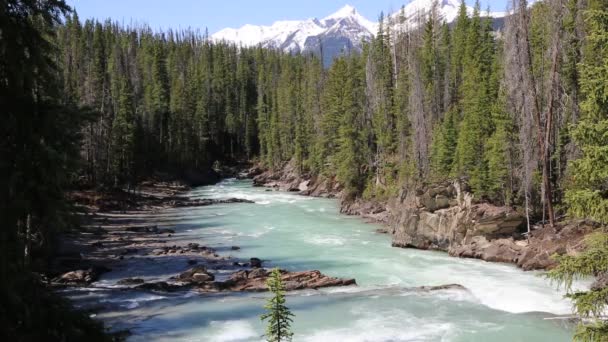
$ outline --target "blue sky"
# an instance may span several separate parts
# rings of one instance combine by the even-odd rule
[[[68,4],[76,8],[81,19],[90,18],[96,18],[102,20],[109,18],[127,24],[133,22],[149,24],[153,29],[182,28],[208,28],[211,34],[225,27],[239,27],[245,24],[266,25],[278,20],[293,19],[304,19],[314,17],[321,18],[330,14],[347,4],[354,6],[363,15],[371,20],[375,20],[381,11],[395,10],[410,0],[300,0],[296,1],[286,0],[67,0]],[[493,11],[504,11],[506,0],[481,0],[483,10],[489,5]],[[468,4],[473,4],[475,0],[466,0]]]

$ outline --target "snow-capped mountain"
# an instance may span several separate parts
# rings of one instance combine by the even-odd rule
[[[433,0],[412,0],[405,6],[391,15],[391,18],[398,18],[403,15],[405,19],[413,23],[415,18],[420,15],[427,15],[432,11]],[[461,2],[461,0],[437,0],[438,10],[439,14],[446,22],[451,23],[457,18]],[[482,15],[494,18],[501,18],[505,16],[506,12],[493,12],[487,13],[482,9]],[[466,5],[468,14],[473,15],[474,8]]]
[[[334,13],[322,19],[313,18],[301,21],[278,21],[269,26],[263,26],[245,25],[239,29],[229,28],[224,29],[212,35],[212,39],[231,41],[244,46],[254,46],[260,44],[267,47],[273,47],[293,52],[312,51],[318,52],[323,46],[324,54],[331,58],[342,51],[349,51],[354,48],[359,48],[362,41],[371,38],[377,30],[377,24],[365,18],[352,6],[347,5]]]
[[[245,25],[238,29],[228,28],[219,31],[210,37],[217,41],[224,40],[229,41],[245,46],[261,46],[279,48],[288,52],[297,52],[312,51],[318,54],[322,48],[324,62],[328,65],[337,54],[360,49],[362,42],[368,40],[375,35],[378,29],[378,23],[365,18],[352,6],[346,5],[334,13],[322,19],[312,18],[304,20],[278,21],[269,26]],[[387,17],[391,20],[399,20],[403,18],[408,27],[413,29],[417,24],[417,16],[429,15],[434,0],[412,0],[401,9]],[[448,22],[452,22],[457,16],[460,5],[460,0],[438,0],[438,13]],[[489,15],[497,18],[505,16],[505,12],[493,12]],[[469,12],[473,12],[473,7],[466,7]]]

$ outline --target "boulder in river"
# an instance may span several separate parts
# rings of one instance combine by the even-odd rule
[[[146,283],[139,285],[135,287],[136,289],[153,291],[168,292],[175,291],[184,288],[184,286],[174,284],[170,284],[166,282],[162,281],[160,282]]]
[[[205,266],[198,265],[182,273],[176,278],[183,282],[194,283],[199,283],[203,282],[212,281],[215,279],[214,275],[209,272]]]
[[[438,291],[445,290],[468,290],[463,286],[459,284],[445,284],[447,285],[431,286],[421,286],[414,288],[414,290],[424,292]]]
[[[356,285],[355,279],[345,279],[329,277],[316,270],[295,272],[291,272],[284,270],[280,270],[283,283],[286,291],[300,290],[305,289],[316,289],[326,287]],[[214,283],[220,290],[260,292],[267,291],[266,281],[271,273],[267,270],[262,268],[258,268],[253,270],[243,270],[233,273],[227,281]]]
[[[245,199],[237,198],[229,198],[227,199],[194,199],[176,200],[169,203],[174,207],[196,207],[213,205],[218,204],[244,203],[254,203],[253,201]]]
[[[166,229],[161,229],[157,231],[157,234],[173,234],[176,232],[172,229],[164,228]]]
[[[194,282],[197,283],[201,283],[205,282],[212,281],[214,280],[214,276],[212,274],[206,273],[194,273],[191,278],[193,283]]]
[[[253,257],[255,258],[250,258],[250,264],[252,268],[258,268],[262,267],[262,263],[261,259],[257,258]]]

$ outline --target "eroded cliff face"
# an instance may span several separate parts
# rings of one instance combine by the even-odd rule
[[[459,182],[430,187],[423,191],[404,191],[401,197],[390,201],[387,206],[389,231],[393,238],[393,246],[441,250],[458,257],[476,258],[488,261],[513,263],[527,270],[552,268],[555,264],[553,254],[575,253],[581,249],[583,237],[596,227],[593,223],[585,221],[572,221],[559,223],[555,228],[539,226],[534,226],[529,238],[525,234],[525,217],[510,207],[493,205],[488,203],[475,203],[472,194]]]
[[[423,249],[436,249],[448,251],[455,247],[468,243],[478,236],[494,239],[504,237],[511,237],[518,232],[518,228],[524,223],[524,217],[509,207],[499,207],[486,203],[474,204],[472,194],[463,190],[459,182],[454,183],[432,187],[423,191],[405,191],[401,197],[389,201],[387,208],[389,215],[389,224],[392,229],[393,239],[393,245],[400,247],[411,247]]]

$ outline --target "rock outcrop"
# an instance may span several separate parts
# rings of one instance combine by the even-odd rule
[[[283,191],[298,192],[303,195],[318,197],[325,197],[330,198],[339,196],[342,190],[342,186],[333,178],[317,177],[311,177],[306,174],[300,174],[295,166],[295,161],[293,160],[285,164],[283,168],[276,170],[267,170],[263,171],[259,166],[254,166],[242,176],[252,178],[255,186],[262,186],[277,189]]]
[[[529,240],[523,237],[519,239],[502,239],[490,240],[480,235],[468,243],[450,249],[449,254],[455,256],[477,258],[489,261],[505,262],[514,263],[525,270],[546,269],[554,267],[556,263],[552,256],[556,254],[575,254],[584,247],[583,238],[597,228],[596,224],[583,220],[577,220],[558,224],[555,228],[547,227],[535,227],[531,234]]]
[[[329,277],[316,270],[311,271],[289,272],[284,270],[280,270],[283,283],[286,291],[300,290],[305,289],[316,289],[326,287],[356,285],[355,279],[345,279]],[[268,291],[266,281],[270,274],[269,270],[261,268],[250,270],[243,270],[233,273],[227,281],[215,284],[222,290],[227,291],[240,291],[257,292]]]
[[[361,217],[372,222],[375,222],[387,224],[389,219],[388,213],[386,209],[386,205],[383,203],[375,201],[369,201],[359,199],[355,200],[347,201],[342,201],[340,210],[341,214],[352,215],[362,216]],[[387,233],[389,231],[383,231],[383,233]]]
[[[207,267],[200,265],[192,268],[184,272],[177,276],[177,280],[187,283],[196,283],[198,284],[212,281],[216,278],[212,273],[208,272]]]
[[[458,284],[444,284],[446,285],[430,286],[421,286],[413,288],[414,291],[419,292],[429,292],[447,290],[458,290],[465,291],[468,289],[462,285]]]
[[[518,229],[524,222],[524,217],[511,208],[494,206],[486,203],[474,204],[472,195],[463,189],[460,183],[456,183],[430,188],[424,191],[415,192],[405,192],[401,198],[392,200],[388,204],[389,218],[389,224],[392,229],[393,237],[393,245],[399,247],[410,247],[424,249],[450,250],[452,248],[471,243],[481,237],[491,240],[511,237],[518,233]]]
[[[252,268],[261,268],[262,266],[262,260],[254,257],[255,258],[250,258],[250,264]]]
[[[61,275],[53,279],[53,282],[60,284],[73,285],[87,285],[98,280],[100,275],[110,271],[107,267],[101,266],[96,266],[86,269],[82,269],[68,272]]]
[[[393,236],[393,246],[399,247],[441,250],[457,257],[477,258],[487,261],[513,263],[526,270],[551,268],[556,264],[552,257],[555,254],[571,253],[581,249],[583,237],[594,229],[594,224],[586,221],[575,221],[559,224],[554,228],[538,226],[534,227],[529,237],[525,236],[525,217],[510,207],[493,205],[488,203],[475,203],[472,195],[462,183],[456,182],[416,192],[405,192],[401,198],[390,201],[388,205],[388,230]]]

